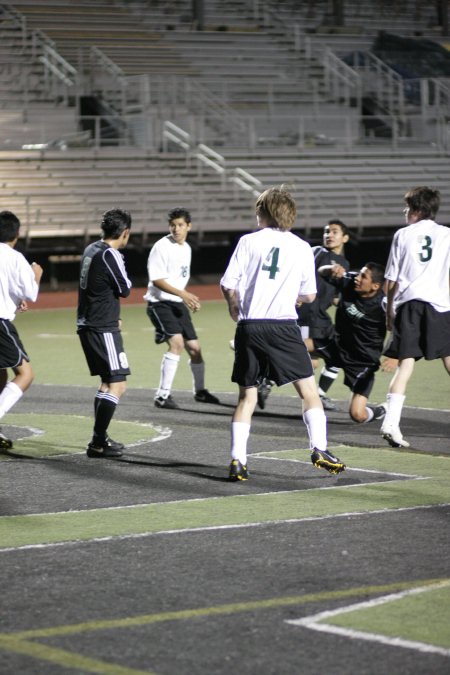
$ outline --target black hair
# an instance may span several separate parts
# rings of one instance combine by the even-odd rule
[[[6,243],[11,242],[18,237],[19,230],[20,226],[20,222],[18,218],[15,214],[10,211],[5,210],[5,211],[0,212],[0,243]]]
[[[104,238],[113,240],[118,239],[126,229],[130,229],[132,220],[129,212],[116,208],[104,213],[102,217],[101,228],[104,234]]]
[[[190,212],[186,209],[182,207],[176,207],[168,212],[168,222],[170,223],[174,220],[178,218],[184,218],[187,224],[191,223],[191,217]]]
[[[344,222],[339,219],[335,218],[328,220],[328,226],[330,226],[333,224],[337,225],[341,228],[343,235],[346,235],[350,237],[351,233],[348,227]]]

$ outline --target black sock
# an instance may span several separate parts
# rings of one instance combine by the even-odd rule
[[[108,426],[115,412],[119,399],[111,394],[106,393],[100,398],[99,396],[96,406],[93,441],[103,443],[106,439]]]

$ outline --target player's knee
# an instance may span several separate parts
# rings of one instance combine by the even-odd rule
[[[367,414],[365,410],[363,409],[354,409],[350,408],[349,413],[352,420],[357,423],[364,423],[367,419]]]

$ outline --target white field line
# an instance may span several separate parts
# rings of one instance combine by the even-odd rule
[[[394,509],[381,509],[370,511],[349,512],[320,516],[312,516],[301,518],[282,519],[247,523],[224,525],[193,527],[117,535],[110,535],[102,537],[96,537],[86,540],[71,540],[60,542],[53,542],[41,544],[30,544],[21,546],[0,548],[0,554],[12,551],[42,549],[66,546],[86,545],[94,543],[114,542],[160,536],[198,533],[216,531],[223,531],[239,529],[250,529],[264,527],[322,521],[353,517],[377,515],[389,515],[393,513],[407,512],[435,508],[449,507],[450,503],[441,503],[443,504],[424,505],[409,507],[401,507]],[[103,510],[113,510],[119,508],[131,508],[129,507],[111,507]],[[190,501],[202,501],[200,500],[186,500]],[[68,513],[78,513],[73,511]],[[8,518],[13,516],[5,516]]]
[[[359,639],[383,644],[391,646],[412,649],[421,652],[434,653],[450,657],[450,650],[418,641],[404,639],[399,637],[391,637],[381,634],[349,629],[322,622],[332,617],[360,610],[374,607],[399,600],[406,597],[437,589],[443,586],[448,586],[450,582],[442,582],[429,586],[415,588],[384,596],[371,600],[353,604],[333,610],[322,612],[299,619],[285,621],[286,623],[307,628],[318,631],[346,637],[350,639]]]

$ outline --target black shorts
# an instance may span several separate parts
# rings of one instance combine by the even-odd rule
[[[335,340],[325,342],[324,347],[319,347],[315,353],[323,358],[327,367],[343,368],[344,374],[344,383],[352,392],[369,398],[371,392],[374,384],[375,373],[379,370],[379,363],[359,363],[352,360],[344,353],[340,351]],[[321,340],[316,340],[319,344]]]
[[[263,320],[245,320],[238,323],[235,336],[235,359],[231,380],[243,387],[251,387],[259,385],[263,378],[268,378],[279,386],[312,376],[313,372],[312,364],[302,337],[300,329],[295,320],[289,321]]]
[[[85,330],[78,333],[81,343],[91,375],[99,375],[104,383],[120,382],[126,380],[126,376],[130,374],[127,357],[124,350],[121,332],[111,332],[99,333],[89,330]]]
[[[30,361],[28,356],[19,337],[18,333],[13,323],[6,319],[0,319],[0,368],[14,368],[21,365],[23,360]]]
[[[413,300],[402,304],[399,308],[395,317],[393,330],[389,341],[383,353],[389,357],[402,360],[408,358],[432,360],[450,355],[450,312],[438,312],[427,302]]]
[[[171,337],[177,334],[181,334],[185,341],[198,340],[197,335],[191,319],[189,311],[183,302],[165,301],[148,303],[147,310],[147,314],[155,328],[155,340],[156,344],[160,344],[166,341]]]

